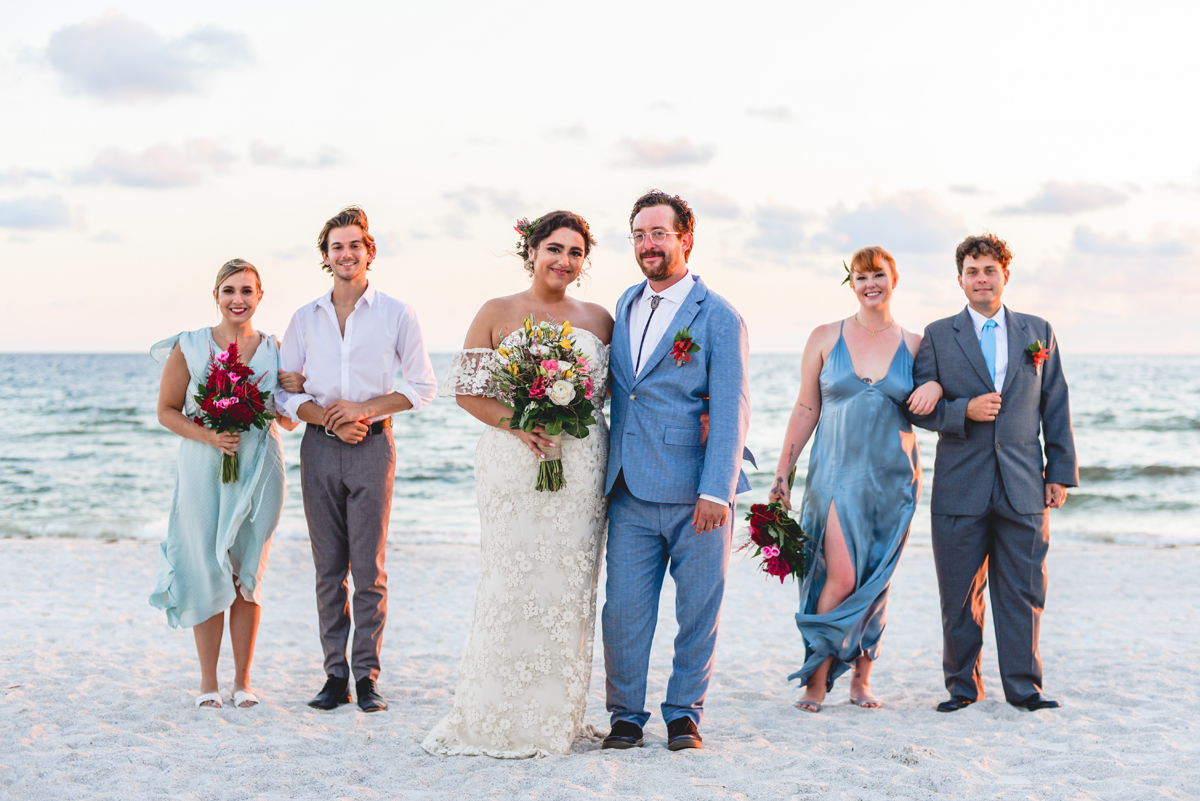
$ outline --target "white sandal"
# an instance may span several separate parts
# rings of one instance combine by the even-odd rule
[[[234,692],[232,697],[233,705],[238,708],[251,708],[259,704],[259,700],[252,692],[245,690],[239,690]],[[247,706],[243,705],[249,702]]]
[[[195,698],[195,704],[197,708],[206,708],[219,709],[223,706],[219,692],[203,693]],[[205,704],[211,702],[211,706],[206,707]]]

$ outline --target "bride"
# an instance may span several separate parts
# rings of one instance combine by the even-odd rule
[[[529,290],[485,302],[469,328],[463,350],[456,354],[440,395],[455,395],[460,406],[488,426],[476,447],[475,471],[481,526],[481,564],[472,622],[462,657],[453,710],[427,737],[422,746],[432,754],[519,758],[566,753],[581,730],[591,675],[596,592],[606,526],[606,502],[603,492],[608,446],[607,424],[600,410],[587,438],[561,437],[564,488],[552,493],[534,490],[542,447],[552,445],[541,426],[528,433],[500,422],[511,414],[488,387],[496,361],[496,349],[532,315],[536,321],[571,322],[576,346],[590,359],[599,407],[607,390],[608,360],[613,321],[605,308],[568,297],[570,283],[578,282],[593,243],[586,220],[568,211],[554,211],[517,230],[525,230],[517,252],[533,280]]]

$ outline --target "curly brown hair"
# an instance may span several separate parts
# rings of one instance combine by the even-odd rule
[[[561,228],[567,228],[580,234],[584,241],[584,254],[586,259],[595,243],[591,235],[588,223],[580,215],[564,210],[558,210],[546,214],[535,220],[516,253],[523,259],[525,269],[533,274],[531,256],[538,246],[555,231]]]
[[[362,208],[357,206],[348,206],[332,218],[326,221],[319,235],[318,246],[323,256],[328,256],[328,242],[330,234],[333,229],[357,225],[362,230],[364,243],[368,249],[369,257],[372,262],[376,256],[375,238],[369,233],[368,217]],[[323,261],[321,267],[332,275],[332,267]],[[370,261],[366,268],[370,270]]]
[[[675,214],[675,231],[681,235],[693,234],[695,227],[695,217],[687,202],[677,195],[672,196],[660,190],[655,189],[646,193],[635,202],[629,218],[630,229],[632,233],[634,219],[640,211],[646,208],[657,206],[668,206],[672,208]],[[693,246],[689,244],[684,253],[685,260],[689,258]]]
[[[969,236],[958,245],[955,255],[958,274],[962,275],[965,257],[978,258],[991,255],[1002,268],[1007,269],[1012,260],[1013,256],[1005,241],[989,232],[983,234]]]

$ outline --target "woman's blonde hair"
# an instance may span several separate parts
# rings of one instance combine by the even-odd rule
[[[231,277],[242,272],[251,272],[255,277],[259,292],[262,293],[262,286],[261,277],[256,267],[243,259],[235,258],[225,263],[218,272],[214,287],[214,292],[217,292],[222,284]]]

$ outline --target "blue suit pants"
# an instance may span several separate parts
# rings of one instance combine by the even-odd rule
[[[696,505],[651,503],[633,496],[619,477],[610,497],[607,560],[606,600],[602,613],[603,638],[605,658],[607,708],[614,723],[620,719],[644,727],[651,714],[645,710],[648,667],[663,580],[668,567],[676,586],[676,618],[680,629],[675,639],[672,671],[661,711],[666,723],[685,716],[699,724],[713,666],[719,616],[731,546],[733,509],[724,527],[697,535],[691,522]]]

